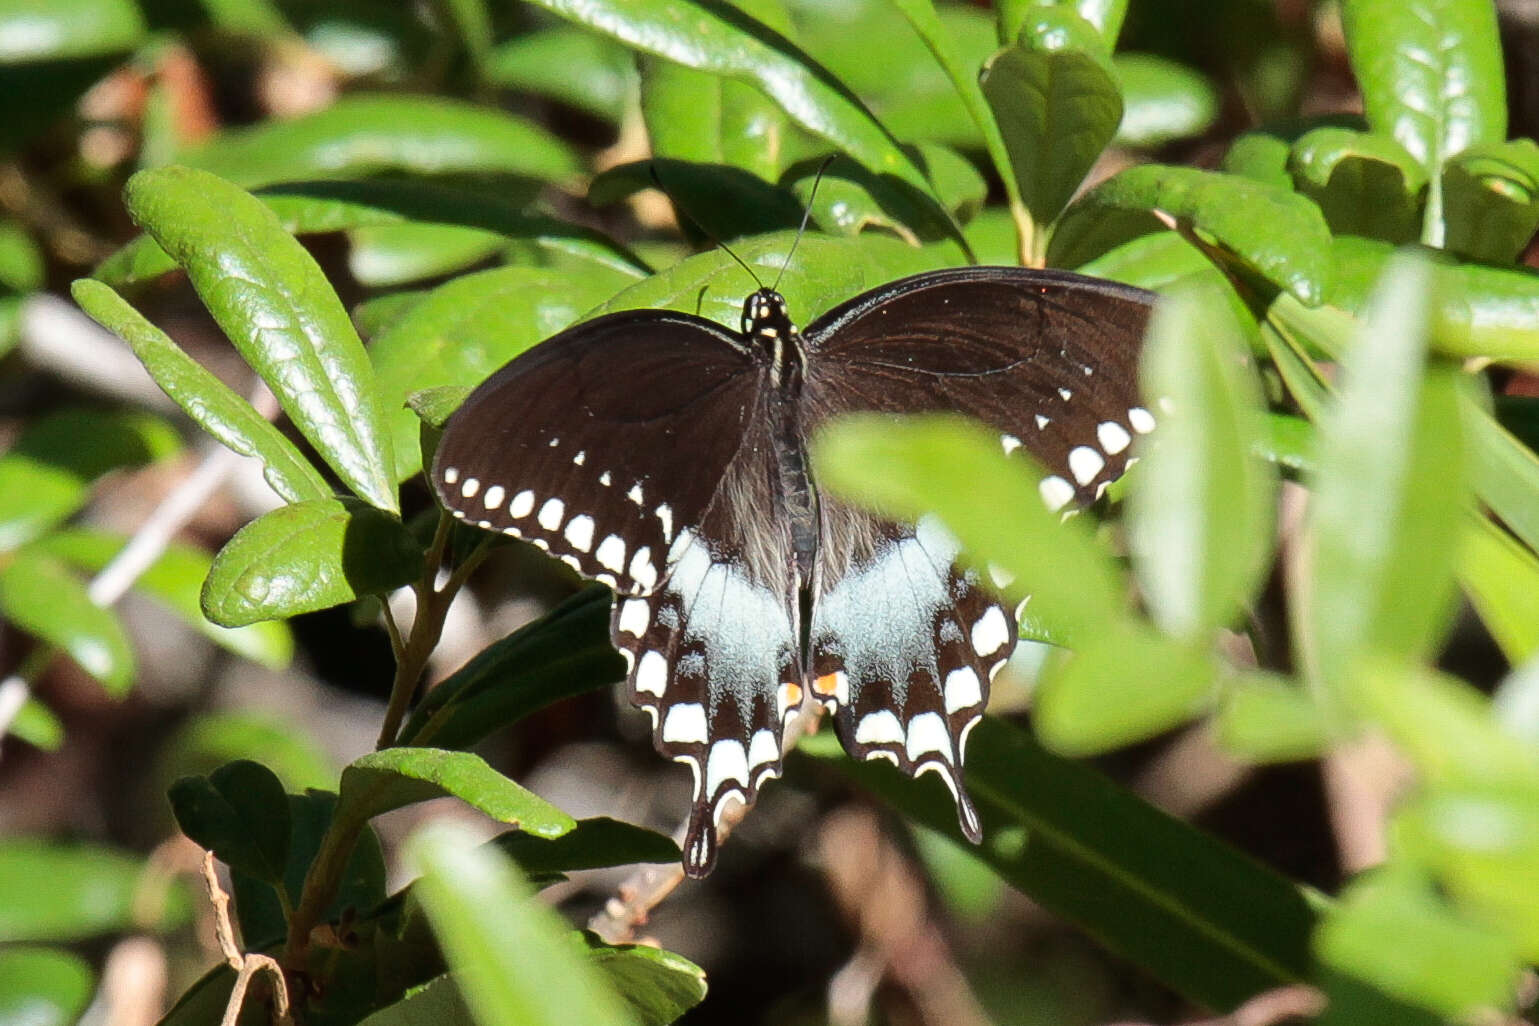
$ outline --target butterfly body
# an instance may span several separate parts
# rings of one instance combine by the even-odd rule
[[[955,795],[963,832],[976,841],[982,831],[961,779],[966,736],[982,715],[990,682],[1015,645],[1016,619],[977,575],[956,566],[957,543],[932,517],[910,525],[884,520],[820,494],[808,469],[806,442],[823,422],[844,412],[969,414],[999,429],[1005,452],[1023,446],[1055,472],[1042,485],[1050,506],[1090,500],[1125,467],[1131,437],[1150,426],[1133,386],[1136,350],[1151,305],[1149,293],[1073,275],[1011,268],[965,268],[918,275],[857,296],[798,332],[779,293],[765,288],[748,296],[737,333],[691,314],[646,310],[606,315],[568,329],[512,361],[475,391],[445,429],[432,475],[444,505],[465,521],[527,539],[617,591],[611,635],[627,661],[632,700],[653,717],[655,747],[693,770],[694,800],[685,848],[685,869],[701,876],[715,860],[717,822],[729,796],[751,804],[764,780],[779,775],[785,726],[807,700],[823,702],[852,757],[887,759],[909,774],[936,772]]]

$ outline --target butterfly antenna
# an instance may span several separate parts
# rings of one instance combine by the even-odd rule
[[[802,238],[810,219],[817,191],[824,173],[839,154],[831,154],[822,161],[816,173],[813,186],[799,227],[792,246],[785,259],[772,287],[772,291],[777,291],[781,280]]]
[[[749,274],[761,290],[764,286],[762,281],[751,267],[712,233],[684,207],[681,201],[671,193],[661,180],[655,161],[648,161],[648,170],[655,185],[673,203],[675,210],[679,213],[714,245],[725,252]]]

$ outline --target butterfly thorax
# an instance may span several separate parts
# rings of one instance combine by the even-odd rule
[[[817,554],[818,518],[816,495],[808,475],[801,418],[801,394],[805,376],[806,352],[802,337],[790,318],[785,300],[775,289],[761,288],[745,300],[742,318],[743,334],[769,359],[771,383],[775,393],[771,401],[773,438],[776,452],[777,489],[788,515],[799,586],[810,581]]]

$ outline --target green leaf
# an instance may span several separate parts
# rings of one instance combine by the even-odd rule
[[[1112,56],[1116,80],[1120,82],[1124,110],[1114,139],[1119,146],[1153,148],[1175,140],[1200,135],[1212,126],[1219,114],[1219,95],[1213,83],[1203,74],[1189,67],[1153,54],[1123,53]]]
[[[242,528],[218,553],[203,588],[200,605],[214,623],[232,627],[329,608],[369,594],[381,594],[421,577],[423,554],[418,544],[397,518],[355,500],[313,500],[273,510]]]
[[[1141,165],[1124,170],[1089,191],[1065,212],[1048,257],[1056,266],[1077,265],[1099,253],[1084,251],[1087,242],[1106,230],[1103,219],[1158,210],[1184,222],[1248,269],[1275,287],[1291,293],[1308,307],[1321,303],[1331,276],[1330,233],[1318,208],[1304,196],[1242,176],[1164,165]]]
[[[1539,740],[1539,660],[1531,657],[1526,662],[1516,667],[1501,681],[1492,697],[1492,714],[1503,731],[1532,745]]]
[[[559,699],[586,692],[624,678],[624,665],[610,643],[609,628],[613,594],[603,585],[591,585],[538,620],[491,645],[431,690],[414,711],[400,734],[401,743],[450,748],[463,748]]]
[[[1437,288],[1434,295],[1431,343],[1435,351],[1457,357],[1479,356],[1497,360],[1539,361],[1539,274],[1525,268],[1508,269],[1441,260],[1436,263]],[[1393,250],[1383,243],[1351,236],[1340,236],[1332,244],[1336,272],[1327,301],[1355,312],[1363,307],[1373,285],[1384,270]]]
[[[997,5],[1000,39],[1007,41],[1018,36],[1025,20],[1045,7],[1060,7],[1072,11],[1095,28],[1108,51],[1117,40],[1127,8],[1127,0],[998,0]]]
[[[944,239],[929,208],[916,205],[910,191],[892,188],[891,184],[841,156],[828,163],[804,160],[786,173],[799,210],[811,209],[812,222],[825,232],[836,235],[854,236],[871,227],[885,228],[914,245]],[[962,218],[981,207],[987,193],[987,185],[971,163],[952,150],[932,144],[917,146],[917,160],[925,167],[947,209]],[[1012,241],[1007,262],[1015,262],[1018,254]]]
[[[1451,609],[1453,556],[1467,494],[1464,483],[1457,383],[1453,369],[1436,365],[1423,372],[1432,274],[1427,264],[1406,259],[1391,265],[1353,347],[1345,354],[1336,402],[1320,421],[1318,461],[1311,512],[1312,587],[1296,609],[1296,627],[1317,680],[1337,689],[1346,684],[1357,659],[1370,652],[1413,661],[1430,656],[1443,636]]]
[[[360,1021],[359,1026],[474,1026],[474,1022],[452,974],[445,974],[407,992],[403,998],[377,1011]]]
[[[1029,229],[1021,215],[1031,205],[1023,200],[1024,191],[1019,184],[1024,172],[1013,164],[1018,155],[1010,146],[1006,134],[1010,126],[989,106],[998,102],[986,93],[989,68],[985,67],[982,82],[973,70],[976,65],[966,62],[959,52],[931,0],[893,0],[952,83],[969,116],[978,129],[990,158],[1005,187],[1008,205],[1023,235]],[[1045,249],[1045,242],[1034,230],[1029,237],[1020,238],[1019,255],[1034,257]],[[1046,224],[1039,217],[1038,224]]]
[[[610,986],[629,1005],[635,1021],[645,1026],[669,1026],[705,998],[707,991],[706,977],[703,970],[678,954],[653,946],[636,944],[607,945],[588,935],[589,962],[597,967],[607,979]]]
[[[0,219],[0,291],[26,294],[44,287],[46,271],[42,253],[27,232],[17,224],[5,219]],[[0,34],[5,31],[0,24]]]
[[[10,726],[9,735],[18,738],[35,747],[47,751],[58,751],[65,741],[64,725],[53,712],[34,698],[29,698],[20,708]]]
[[[183,777],[173,784],[168,795],[179,826],[185,835],[231,867],[255,878],[276,885],[282,883],[290,841],[289,803],[282,783],[273,772],[255,761],[241,760],[227,764],[206,777]]]
[[[1151,631],[1124,627],[1081,638],[1073,655],[1044,673],[1033,694],[1033,726],[1045,745],[1061,755],[1097,754],[1144,740],[1188,721],[1205,710],[1215,696],[1215,664],[1201,646],[1180,644]],[[1138,673],[1127,672],[1134,665]]]
[[[1430,245],[1442,246],[1444,237],[1440,181],[1445,161],[1476,143],[1504,141],[1507,133],[1507,102],[1495,6],[1483,0],[1348,0],[1341,8],[1349,58],[1363,95],[1365,112],[1372,130],[1394,137],[1423,167],[1431,184],[1422,239]]]
[[[610,39],[579,28],[561,25],[529,32],[494,48],[487,58],[486,75],[491,82],[510,89],[549,97],[602,119],[618,124],[637,89],[636,66],[628,50]]]
[[[239,454],[263,460],[264,478],[279,496],[290,502],[331,497],[332,487],[285,436],[246,401],[190,357],[177,344],[107,286],[89,279],[76,280],[71,291],[78,304],[97,322],[126,341],[162,389],[214,438]]]
[[[181,163],[213,174],[247,188],[283,181],[359,177],[391,171],[428,175],[461,173],[502,174],[544,181],[566,182],[577,174],[581,165],[569,146],[533,122],[493,109],[436,97],[352,94],[316,113],[225,132],[206,143],[178,154]]]
[[[748,16],[677,0],[535,0],[541,8],[613,37],[637,50],[756,87],[780,105],[791,119],[812,133],[826,139],[876,173],[893,175],[926,194],[929,184],[891,136],[854,94],[782,35]]]
[[[457,797],[499,822],[517,825],[522,830],[545,838],[559,837],[575,828],[575,820],[488,766],[484,760],[471,753],[412,747],[396,747],[374,752],[355,760],[342,773],[338,815],[353,820],[365,820],[392,810],[445,795]]]
[[[1035,10],[1023,26],[1018,40],[995,55],[985,66],[981,76],[982,89],[999,125],[1022,200],[1040,230],[1055,222],[1107,144],[1112,140],[1123,117],[1121,92],[1105,46],[1094,28],[1067,8],[1051,7]],[[1039,254],[1046,251],[1045,238],[1037,244]]]
[[[526,240],[544,252],[579,257],[640,277],[645,266],[623,248],[598,232],[548,217],[527,213],[521,206],[503,199],[417,180],[309,181],[268,187],[256,196],[274,212],[284,230],[296,234],[336,231],[417,222],[461,226],[497,232],[511,239]],[[94,277],[120,287],[151,279],[176,267],[151,237],[141,236],[98,265]]]
[[[13,446],[0,459],[0,552],[9,551],[47,532],[79,510],[87,502],[91,483],[100,476],[120,468],[136,467],[166,459],[180,451],[180,442],[174,430],[161,419],[140,412],[64,409],[46,415],[28,424]]]
[[[536,878],[561,873],[642,863],[675,863],[681,858],[679,848],[670,838],[631,824],[602,817],[577,820],[575,827],[561,836],[549,839],[521,831],[513,831],[499,835],[493,843],[516,863],[525,875]]]
[[[297,427],[353,491],[383,510],[399,510],[389,471],[391,458],[365,353],[349,318],[314,259],[280,226],[271,211],[247,193],[205,172],[174,167],[135,174],[124,190],[131,215],[185,268],[204,303],[231,341],[272,390]]]
[[[1458,574],[1465,593],[1509,662],[1515,665],[1539,652],[1539,561],[1532,552],[1483,515],[1469,519],[1459,550]]]
[[[191,908],[186,891],[178,885],[159,893],[144,887],[145,860],[105,847],[30,839],[11,839],[0,843],[0,942],[70,941],[132,930],[170,930],[188,921]]]
[[[1324,126],[1303,134],[1294,144],[1289,157],[1289,170],[1302,193],[1317,202],[1332,233],[1366,236],[1397,244],[1416,240],[1421,228],[1422,191],[1426,183],[1427,170],[1415,162],[1399,143],[1389,136]]]
[[[1443,185],[1447,228],[1446,247],[1471,259],[1504,265],[1518,260],[1539,227],[1539,144],[1530,138],[1478,144],[1453,157],[1445,167]]]
[[[1212,837],[1125,792],[1090,767],[1049,754],[1023,730],[987,716],[969,738],[967,787],[979,809],[986,837],[981,847],[968,847],[1011,884],[1049,910],[1079,925],[1098,941],[1192,1001],[1217,1011],[1229,1010],[1264,990],[1304,980],[1310,972],[1308,940],[1315,916],[1309,899],[1300,887]],[[827,736],[819,757],[899,809],[907,817],[955,839],[957,827],[950,796],[942,786],[922,787],[882,763],[854,763]]]
[[[463,827],[433,823],[414,836],[408,844],[408,858],[423,874],[414,888],[470,1007],[482,1025],[513,1023],[541,1026],[578,1022],[593,1026],[621,1026],[636,1022],[617,995],[571,943],[569,929],[556,913],[533,900],[527,886],[509,860],[488,848],[476,846]]]
[[[1478,1007],[1510,1007],[1520,964],[1512,944],[1498,932],[1460,918],[1416,872],[1392,866],[1362,876],[1348,887],[1339,904],[1327,914],[1314,943],[1322,962],[1402,999],[1452,1018],[1463,1018]]]
[[[1256,763],[1302,760],[1316,757],[1328,747],[1330,734],[1319,706],[1305,690],[1286,678],[1263,672],[1252,672],[1228,683],[1213,719],[1214,736],[1225,751],[1237,757]]]
[[[117,699],[125,695],[133,682],[135,671],[133,653],[127,637],[115,614],[93,603],[84,584],[56,559],[29,548],[17,552],[0,572],[0,611],[16,626],[63,651]]]
[[[372,297],[361,302],[352,309],[353,320],[364,339],[371,342],[399,322],[404,315],[427,296],[430,290],[425,289],[405,290]]]
[[[451,385],[409,392],[405,403],[423,424],[424,428],[441,430],[473,390],[471,387]]]
[[[147,32],[139,6],[130,0],[85,0],[77,3],[59,4],[44,0],[8,0],[0,9],[0,65],[23,64],[45,61],[73,60],[124,53],[136,47]]]
[[[0,1022],[29,1026],[69,1026],[78,1022],[92,996],[94,980],[90,966],[77,955],[57,949],[38,947],[10,947],[0,950]]]
[[[159,600],[191,626],[217,644],[238,655],[277,671],[288,667],[295,643],[286,625],[278,623],[255,624],[234,629],[213,624],[202,612],[199,593],[214,561],[206,551],[172,542],[135,582],[135,588]],[[34,548],[94,574],[101,571],[117,556],[128,542],[124,537],[83,528],[65,528],[54,531],[34,544]]]
[[[1291,142],[1287,139],[1269,132],[1256,131],[1242,134],[1232,143],[1226,152],[1219,168],[1223,172],[1248,178],[1273,187],[1290,190],[1295,187],[1287,166],[1291,155]]]
[[[1464,429],[1469,439],[1467,455],[1470,478],[1478,497],[1531,549],[1539,549],[1539,506],[1534,497],[1539,494],[1539,456],[1520,442],[1470,397],[1463,403]]]
[[[506,267],[464,275],[434,289],[373,343],[371,350],[378,390],[393,436],[397,480],[404,480],[421,469],[417,419],[405,406],[408,393],[443,386],[473,387],[529,347],[568,326],[585,312],[625,287],[632,279],[620,273],[597,268],[583,276],[531,267]]]
[[[591,205],[607,207],[643,190],[660,187],[675,207],[680,224],[689,236],[733,241],[744,236],[797,227],[804,211],[790,193],[758,174],[717,161],[680,159],[670,156],[618,165],[594,177],[587,197]],[[686,115],[676,114],[674,120],[684,119]]]
[[[390,288],[451,274],[487,260],[499,253],[506,241],[500,234],[475,228],[427,223],[362,226],[349,232],[348,270],[359,283],[369,288]]]
[[[175,780],[186,775],[209,774],[222,765],[241,759],[258,759],[281,780],[286,791],[297,792],[334,785],[337,775],[334,764],[315,738],[300,725],[277,715],[252,711],[220,711],[197,714],[177,730],[166,743],[156,765],[156,778],[168,787]]]
[[[1077,517],[1065,521],[1045,507],[1037,486],[1044,472],[1018,455],[1004,456],[996,435],[978,425],[947,416],[900,418],[854,415],[837,419],[814,439],[811,449],[816,480],[835,495],[909,522],[934,513],[961,542],[964,559],[976,566],[990,565],[1013,577],[1011,593],[1030,595],[1030,609],[1071,641],[1093,637],[1120,621],[1124,586],[1117,568],[1094,542],[1088,521]]]
[[[1195,640],[1232,623],[1248,604],[1269,564],[1276,482],[1260,453],[1265,432],[1261,389],[1249,364],[1246,340],[1227,308],[1227,297],[1215,288],[1175,292],[1156,307],[1142,359],[1141,393],[1171,403],[1149,443],[1138,448],[1144,460],[1129,498],[1129,537],[1137,575],[1154,620],[1169,636]]]

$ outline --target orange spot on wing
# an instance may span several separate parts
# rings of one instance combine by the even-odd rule
[[[788,707],[798,707],[802,701],[802,688],[797,684],[793,682],[788,682],[783,686],[786,688],[787,704]]]
[[[828,697],[835,697],[837,690],[837,674],[826,674],[816,678],[813,684],[813,689],[817,694]]]

